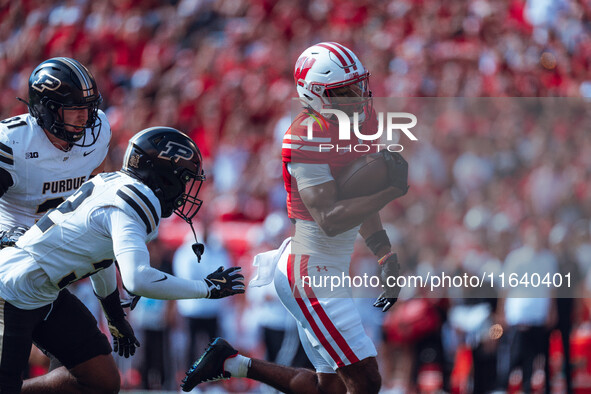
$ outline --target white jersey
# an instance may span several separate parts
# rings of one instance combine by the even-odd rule
[[[160,202],[146,185],[123,173],[116,172],[100,174],[85,184],[56,209],[48,213],[17,241],[17,246],[30,254],[48,276],[53,284],[61,289],[71,283],[107,267],[115,257],[111,233],[93,219],[93,214],[106,207],[117,207],[136,221],[145,225],[144,244],[156,238],[161,212]]]
[[[111,259],[117,258],[124,286],[132,293],[150,298],[164,299],[202,298],[208,296],[208,286],[204,280],[187,280],[164,273],[150,266],[150,259],[146,244],[157,236],[161,213],[160,202],[150,188],[134,178],[121,172],[100,174],[84,184],[63,203],[46,214],[17,241],[16,246],[0,249],[0,298],[22,309],[35,309],[55,301],[60,290],[69,284],[90,275],[95,292],[102,297],[113,292],[116,286],[116,271]]]
[[[44,131],[37,123],[36,119],[29,114],[25,114],[4,120],[0,122],[0,167],[9,172],[14,183],[0,199],[0,231],[18,225],[31,227],[44,213],[60,204],[89,178],[90,174],[102,163],[107,154],[111,136],[111,130],[105,114],[99,109],[98,113],[102,123],[99,136],[95,144],[85,148],[74,146],[66,152],[54,146],[47,137]]]

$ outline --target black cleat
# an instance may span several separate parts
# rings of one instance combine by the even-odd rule
[[[186,375],[181,384],[182,391],[189,392],[197,385],[206,382],[211,382],[230,378],[231,374],[223,370],[224,362],[229,358],[236,355],[239,352],[231,346],[228,342],[223,339],[218,337],[211,341],[205,352],[201,356],[191,367],[186,373]]]

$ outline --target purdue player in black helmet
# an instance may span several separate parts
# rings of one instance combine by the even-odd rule
[[[0,121],[0,197],[5,197],[0,202],[0,225],[9,226],[19,225],[29,227],[46,211],[56,206],[74,191],[74,183],[65,181],[72,179],[89,178],[90,174],[102,172],[111,136],[111,131],[105,114],[98,109],[102,99],[93,76],[90,71],[76,60],[64,57],[58,57],[44,61],[35,68],[29,77],[29,101],[18,99],[28,105],[29,113],[17,116]],[[51,189],[44,188],[44,184],[61,181],[71,186]],[[3,202],[10,202],[11,208],[16,205],[17,211],[13,215]]]
[[[58,206],[90,177],[103,171],[111,135],[109,123],[105,115],[99,108],[102,99],[95,80],[90,71],[78,61],[65,57],[56,57],[40,63],[32,72],[29,79],[28,102],[23,99],[30,112],[0,121],[0,248],[13,245],[20,236],[49,210]],[[119,388],[119,375],[112,356],[109,341],[98,329],[95,323],[72,312],[84,307],[76,297],[64,289],[53,304],[52,311],[47,317],[43,332],[34,333],[33,340],[39,344],[48,342],[42,336],[51,336],[62,331],[59,316],[72,316],[69,326],[74,328],[66,342],[74,350],[65,357],[52,357],[52,371],[44,376],[26,381],[22,391],[41,391],[63,390],[64,384],[73,382],[85,386],[89,391],[105,389],[113,391]],[[122,355],[133,353],[137,343],[131,327],[124,318],[117,292],[107,297],[100,297],[113,333],[115,346]],[[43,348],[48,353],[52,353],[49,348]],[[12,390],[4,387],[1,392]]]
[[[96,321],[81,303],[77,310],[55,316],[53,324],[61,326],[61,331],[47,334],[45,317],[52,314],[51,309],[60,297],[60,290],[89,275],[98,296],[112,294],[117,285],[113,259],[117,259],[124,286],[132,293],[157,299],[220,298],[245,292],[239,266],[227,269],[221,267],[201,280],[188,280],[175,277],[151,267],[146,243],[156,238],[161,217],[177,214],[190,224],[202,203],[198,196],[204,178],[199,150],[190,138],[176,129],[157,127],[139,132],[129,143],[121,171],[101,174],[86,182],[70,197],[56,209],[45,215],[18,240],[16,246],[0,250],[0,309],[5,311],[0,317],[4,329],[0,334],[4,349],[0,354],[0,392],[19,392],[21,372],[27,360],[26,352],[33,339],[61,360],[78,356],[78,348],[69,343],[80,327],[72,327],[72,318],[85,327],[96,326]],[[65,382],[60,392],[72,388],[87,392],[93,391],[78,382]],[[111,379],[101,368],[93,372],[100,378]],[[74,377],[80,365],[65,364]],[[100,391],[117,391],[119,387],[111,388],[100,386]]]
[[[189,223],[201,206],[202,201],[196,197],[206,176],[201,167],[202,158],[199,150],[193,141],[184,134],[179,132],[175,129],[166,127],[153,127],[143,131],[132,138],[124,160],[122,171],[140,180],[151,188],[161,204],[163,217],[170,217],[173,212]],[[184,190],[188,186],[186,194]]]
[[[87,68],[76,60],[64,57],[60,57],[47,60],[41,63],[32,73],[29,80],[29,100],[28,105],[30,114],[36,119],[39,126],[59,139],[73,145],[84,147],[92,146],[97,140],[100,134],[102,123],[101,117],[99,117],[99,106],[102,100],[94,78]]]

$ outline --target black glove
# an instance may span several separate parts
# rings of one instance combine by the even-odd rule
[[[127,358],[134,355],[136,347],[140,347],[140,343],[134,335],[134,331],[128,321],[124,318],[118,320],[108,321],[108,327],[113,339],[113,347],[115,352],[124,357]]]
[[[119,291],[117,289],[105,298],[98,297],[101,303],[104,312],[108,322],[108,327],[113,339],[113,347],[115,352],[124,357],[127,358],[134,355],[136,347],[141,345],[135,336],[132,327],[126,319],[120,301]]]
[[[234,267],[224,270],[224,266],[220,266],[217,270],[208,275],[204,280],[208,288],[208,294],[206,298],[217,299],[227,297],[232,295],[244,293],[245,289],[243,281],[244,277],[240,272],[242,267]]]
[[[0,250],[6,247],[10,247],[15,245],[18,240],[28,229],[28,227],[20,226],[14,226],[8,230],[0,232]]]
[[[409,189],[408,182],[408,164],[399,152],[391,152],[386,149],[379,152],[384,156],[388,170],[388,175],[391,185],[400,190],[401,193],[399,197],[405,195]]]
[[[401,289],[396,284],[396,280],[399,275],[400,269],[396,253],[384,256],[385,260],[380,262],[380,279],[384,290],[373,304],[374,307],[382,308],[382,311],[385,312],[391,308],[397,300]],[[388,285],[388,277],[390,284],[390,288]]]

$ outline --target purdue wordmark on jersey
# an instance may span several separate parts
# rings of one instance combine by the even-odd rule
[[[46,194],[47,192],[54,193],[62,193],[77,189],[82,185],[86,179],[86,176],[79,177],[59,180],[58,181],[44,182],[42,188],[41,194]]]

